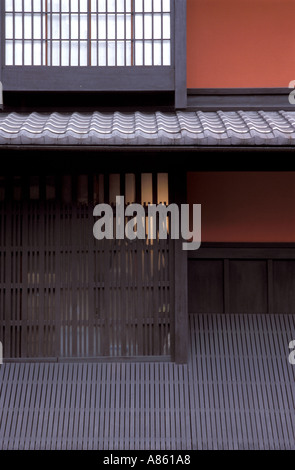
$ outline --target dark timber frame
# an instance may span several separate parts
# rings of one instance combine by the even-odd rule
[[[61,66],[5,66],[5,1],[1,2],[0,9],[1,20],[0,51],[0,78],[5,92],[80,92],[133,91],[144,92],[149,91],[160,92],[164,91],[175,92],[175,108],[185,108],[187,99],[186,86],[186,0],[171,0],[171,66],[165,66]]]
[[[247,110],[268,111],[282,110],[289,111],[294,111],[294,105],[290,104],[288,99],[290,92],[290,88],[267,88],[209,88],[187,89],[187,107],[189,110],[216,111],[220,110],[227,111]]]

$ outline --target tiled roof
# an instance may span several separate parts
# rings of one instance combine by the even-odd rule
[[[264,111],[230,111],[204,112],[200,111],[152,112],[143,112],[137,111],[133,112],[49,113],[36,113],[22,114],[13,112],[0,114],[0,145],[19,145],[104,146],[140,146],[144,145],[153,146],[290,146],[295,145],[295,112],[277,111],[268,112]]]

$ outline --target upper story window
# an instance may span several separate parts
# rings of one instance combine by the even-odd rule
[[[69,92],[126,91],[159,92],[163,91],[174,92],[176,107],[184,107],[186,98],[186,0],[1,0],[0,5],[1,22],[0,45],[0,79],[4,91],[41,92],[56,91]]]
[[[171,66],[171,0],[166,0],[5,0],[5,66],[165,66]]]

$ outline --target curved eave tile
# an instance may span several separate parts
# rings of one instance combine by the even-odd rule
[[[228,112],[219,111],[215,112],[189,111],[143,113],[139,111],[131,113],[116,112],[112,113],[95,112],[91,113],[56,113],[44,114],[40,113],[22,114],[14,113],[0,114],[0,145],[99,146],[238,146],[295,146],[295,112],[280,111],[276,112],[254,111],[246,112],[241,110]]]

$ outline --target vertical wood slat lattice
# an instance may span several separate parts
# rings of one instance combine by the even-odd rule
[[[53,449],[165,450],[212,450],[295,450],[295,391],[294,387],[295,369],[288,361],[288,343],[295,333],[295,314],[218,314],[196,314],[190,316],[190,335],[189,360],[187,366],[164,362],[135,362],[105,363],[5,364],[0,367],[0,449]]]
[[[84,204],[62,204],[58,202],[33,200],[24,202],[3,202],[0,206],[0,258],[1,262],[0,279],[0,340],[4,345],[5,358],[66,359],[79,358],[153,356],[170,356],[171,351],[172,333],[171,323],[173,301],[172,275],[173,245],[171,240],[107,240],[97,241],[93,236],[93,206]]]

